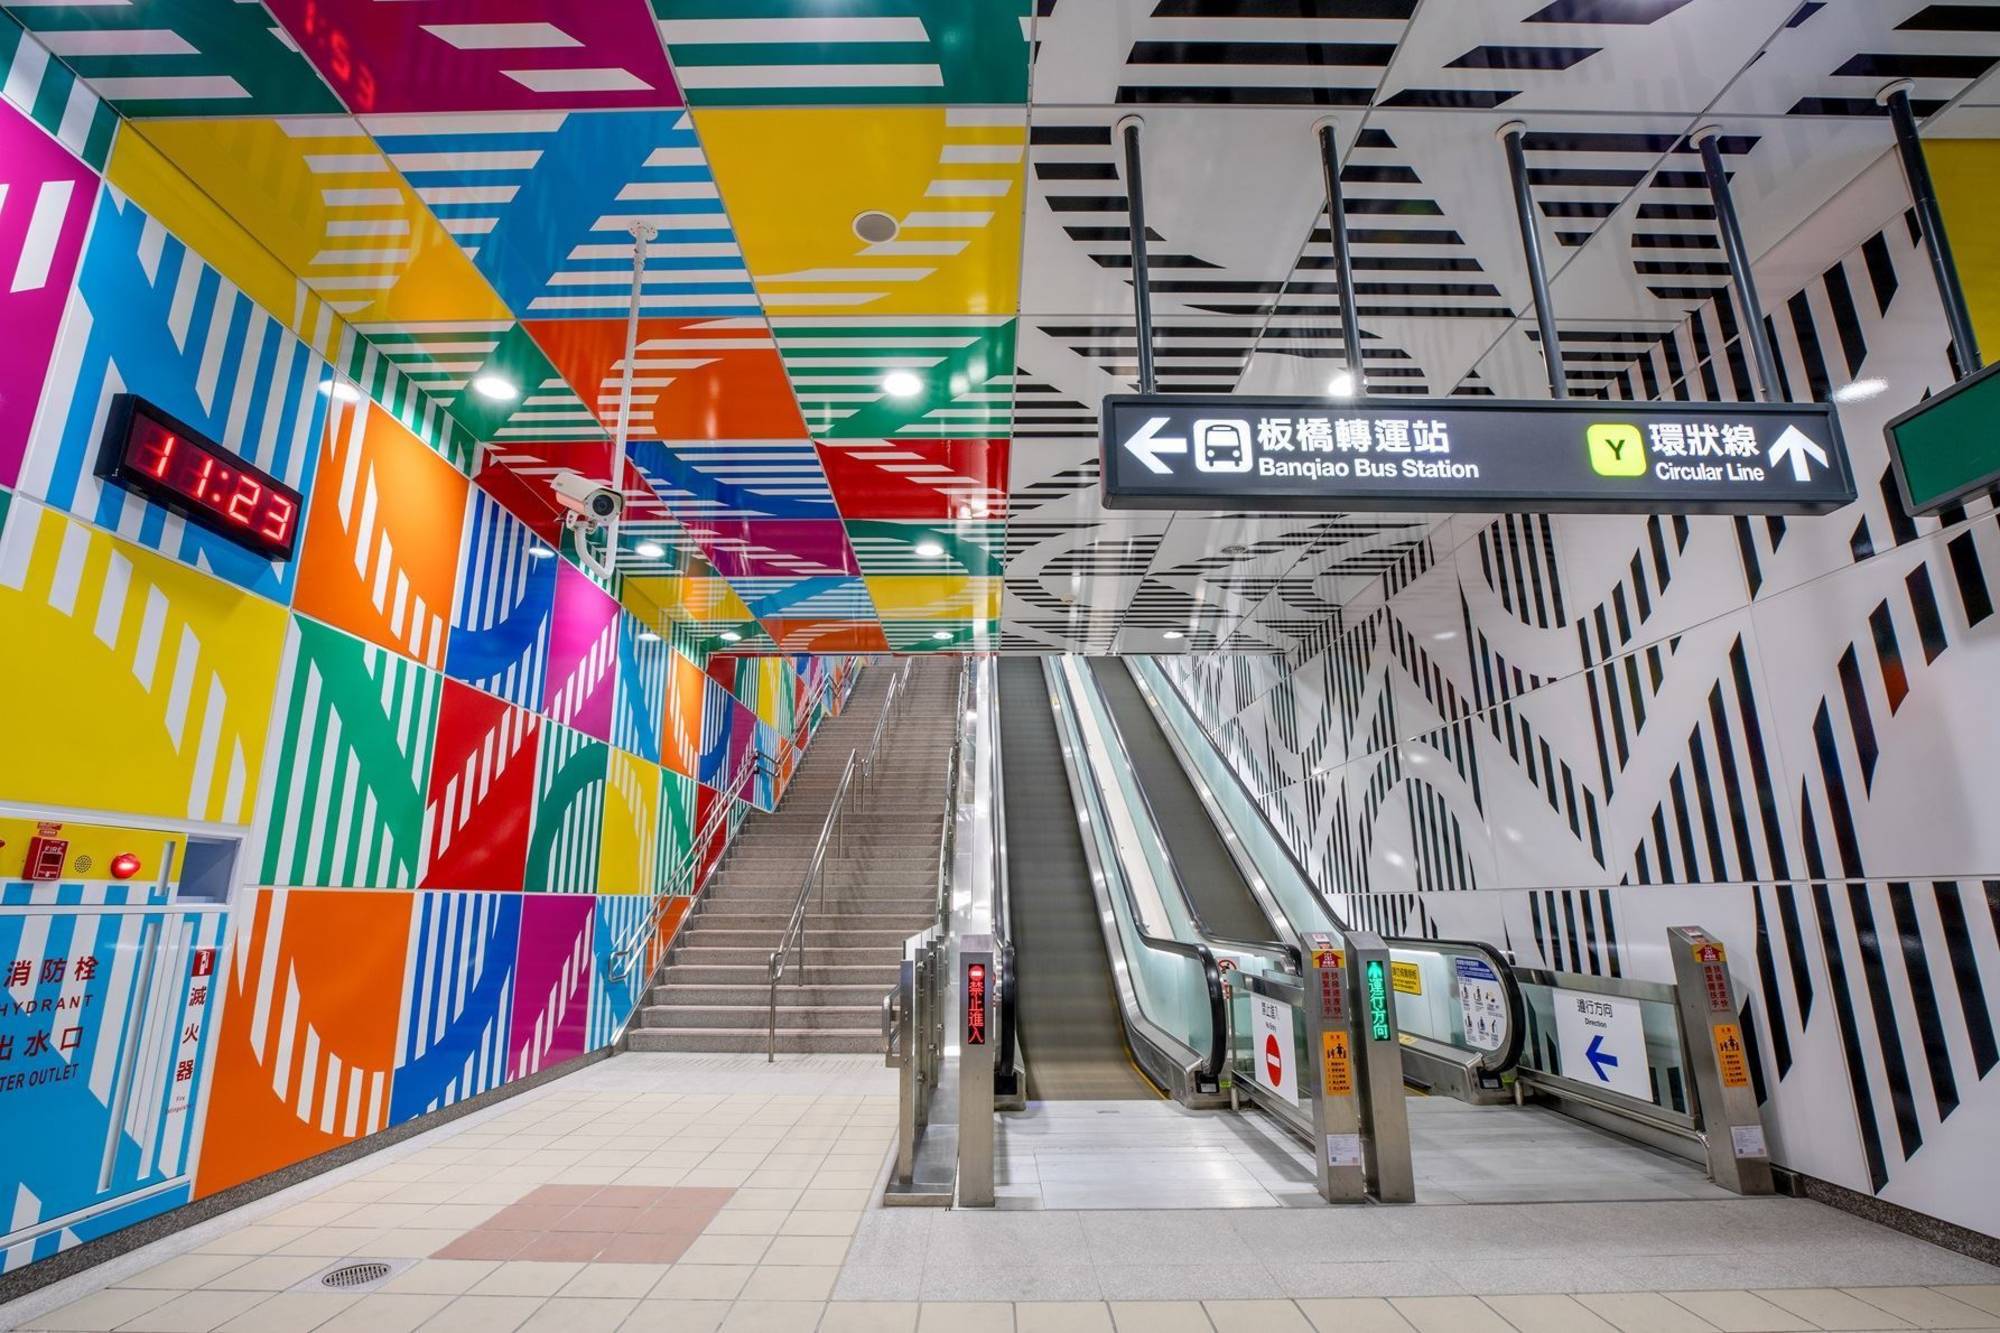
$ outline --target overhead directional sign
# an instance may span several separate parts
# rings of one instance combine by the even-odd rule
[[[1112,395],[1103,400],[1103,502],[1110,508],[1469,511],[1682,512],[1760,514],[1821,513],[1854,501],[1855,488],[1831,404],[1731,404],[1433,399],[1352,403],[1236,396]]]
[[[1907,508],[1913,513],[1929,515],[2000,487],[2000,366],[1999,362],[1941,392],[1887,423],[1885,430],[1896,477]]]

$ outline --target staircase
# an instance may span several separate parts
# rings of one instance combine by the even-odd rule
[[[845,833],[828,849],[823,894],[816,892],[805,919],[805,954],[794,944],[778,994],[777,1051],[794,1053],[872,1052],[881,1050],[881,999],[895,981],[905,939],[932,922],[941,824],[946,802],[945,768],[955,729],[956,660],[944,658],[912,659],[909,677],[885,728],[871,778],[864,787],[858,770],[847,799]],[[902,664],[879,662],[863,672],[840,715],[822,722],[775,814],[749,816],[681,929],[627,1036],[634,1051],[763,1052],[769,1039],[769,957],[782,938],[850,752],[865,760],[889,687]]]

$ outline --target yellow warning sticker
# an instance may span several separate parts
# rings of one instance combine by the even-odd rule
[[[1721,1023],[1713,1026],[1712,1030],[1722,1081],[1726,1087],[1747,1087],[1750,1082],[1745,1047],[1737,1024]]]
[[[1325,1096],[1348,1096],[1353,1094],[1353,1085],[1348,1036],[1345,1031],[1334,1030],[1322,1032],[1322,1059]]]
[[[1423,994],[1422,975],[1419,965],[1409,962],[1391,962],[1393,989],[1398,992],[1416,995]]]

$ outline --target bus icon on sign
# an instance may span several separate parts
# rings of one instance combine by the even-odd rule
[[[1248,422],[1241,419],[1201,419],[1194,423],[1196,470],[1208,473],[1246,473],[1252,469]]]

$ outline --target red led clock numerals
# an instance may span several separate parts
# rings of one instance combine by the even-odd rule
[[[133,397],[121,395],[108,435],[101,473],[179,512],[195,522],[230,537],[273,559],[291,557],[300,502],[297,493]]]

